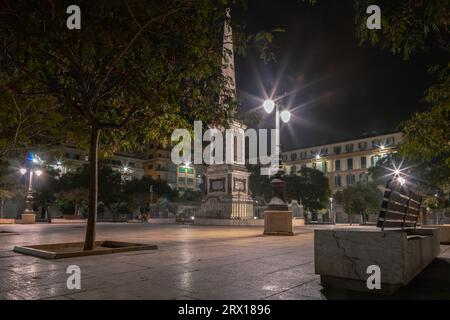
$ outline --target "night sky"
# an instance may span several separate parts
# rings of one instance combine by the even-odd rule
[[[294,113],[291,122],[282,128],[282,142],[284,150],[350,138],[366,134],[396,130],[402,120],[408,119],[413,112],[427,109],[422,100],[425,91],[434,78],[427,74],[427,66],[435,58],[429,53],[415,54],[410,61],[404,61],[401,56],[393,56],[389,51],[367,45],[359,46],[355,33],[354,12],[351,0],[343,0],[335,1],[319,0],[316,6],[307,5],[300,0],[249,0],[246,12],[235,12],[235,18],[246,20],[246,31],[251,33],[260,30],[271,30],[277,27],[285,29],[286,33],[276,34],[275,47],[277,63],[264,64],[252,51],[245,57],[236,57],[236,64],[238,96],[244,110],[255,112],[261,105],[264,98],[277,88],[274,99],[287,92],[288,96],[281,102]],[[274,118],[260,109],[256,112],[261,120],[260,127],[269,128],[274,127]]]

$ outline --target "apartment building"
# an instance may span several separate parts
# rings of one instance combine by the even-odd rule
[[[287,174],[297,174],[304,167],[308,167],[317,169],[323,172],[328,177],[332,193],[342,189],[347,186],[355,184],[360,181],[369,181],[369,168],[375,166],[379,159],[391,153],[395,153],[397,145],[402,141],[402,134],[399,132],[374,135],[369,135],[349,140],[332,142],[327,144],[307,147],[282,153],[283,164]]]
[[[64,145],[55,148],[51,153],[54,156],[47,156],[48,160],[53,162],[53,166],[61,170],[63,174],[77,169],[88,163],[89,157],[88,153],[81,150],[74,146]],[[136,154],[115,153],[111,158],[103,160],[103,163],[109,166],[114,170],[120,172],[124,180],[130,180],[134,178],[139,179],[145,175],[144,164],[145,159],[141,156]]]
[[[150,143],[146,152],[145,153],[145,159],[144,165],[145,175],[155,180],[168,181],[169,175],[169,167],[171,163],[170,157],[172,152],[167,148],[157,143]]]
[[[170,187],[174,190],[179,190],[182,194],[185,190],[198,191],[202,180],[202,170],[201,166],[190,164],[175,165],[171,160],[171,149],[160,144],[156,143],[151,143],[146,152],[144,165],[145,175],[155,180],[159,180],[167,182]]]

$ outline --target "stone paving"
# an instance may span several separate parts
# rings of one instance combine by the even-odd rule
[[[0,234],[0,299],[234,299],[337,299],[382,298],[378,296],[322,289],[318,276],[314,274],[313,253],[313,227],[296,227],[294,237],[278,237],[262,236],[262,227],[211,227],[207,226],[98,223],[97,240],[115,240],[158,245],[158,250],[134,252],[56,260],[45,260],[12,252],[14,245],[25,245],[68,242],[77,242],[83,239],[85,226],[76,224],[66,225],[53,225],[45,224],[0,226],[0,231],[16,232],[16,235]],[[406,288],[400,290],[393,298],[439,298],[450,299],[450,246],[441,246],[442,255],[425,272]],[[82,270],[81,290],[68,290],[66,284],[67,277],[66,268],[70,265],[78,265]]]

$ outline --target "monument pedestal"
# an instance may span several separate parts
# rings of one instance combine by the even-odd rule
[[[23,224],[35,224],[36,222],[36,215],[35,213],[25,212],[21,214],[21,219],[20,223]]]
[[[293,230],[292,223],[293,215],[291,211],[265,211],[264,224],[264,235],[288,236],[293,236]]]

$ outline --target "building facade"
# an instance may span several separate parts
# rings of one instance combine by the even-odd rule
[[[72,145],[61,145],[44,154],[40,154],[38,151],[33,152],[39,161],[42,161],[48,165],[60,170],[61,174],[75,171],[80,168],[89,163],[89,157],[88,153]],[[122,175],[123,180],[130,180],[134,178],[139,179],[145,175],[144,166],[144,157],[135,154],[115,153],[112,157],[101,161]]]
[[[356,183],[370,180],[369,172],[369,168],[375,166],[379,159],[391,153],[395,153],[397,145],[402,141],[402,134],[399,132],[384,134],[367,136],[350,140],[333,142],[328,144],[313,146],[281,153],[286,174],[297,174],[304,167],[314,168],[320,170],[328,177],[331,190],[333,194],[337,191],[341,190],[347,186],[355,185]]]

